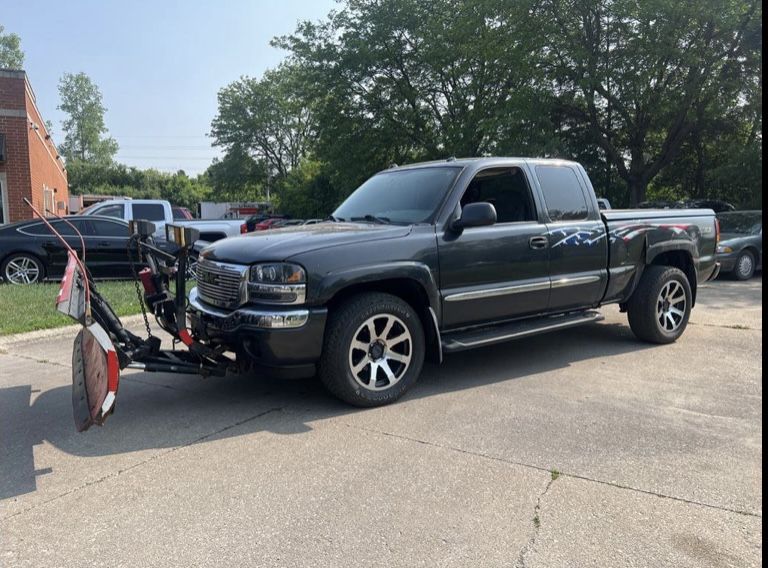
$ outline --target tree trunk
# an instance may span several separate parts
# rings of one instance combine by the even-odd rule
[[[647,183],[639,178],[633,178],[628,181],[628,186],[630,197],[630,207],[637,207],[639,203],[645,201],[647,188]]]

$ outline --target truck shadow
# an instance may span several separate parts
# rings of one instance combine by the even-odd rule
[[[106,456],[191,445],[261,431],[289,435],[311,431],[313,422],[368,410],[350,407],[327,394],[317,380],[295,381],[273,381],[243,378],[203,379],[196,377],[134,373],[125,375],[122,381],[116,411],[103,428],[93,427],[86,433],[78,434],[73,425],[70,385],[58,387],[42,392],[30,406],[31,385],[0,389],[0,500],[35,491],[37,475],[55,472],[57,467],[36,469],[33,448],[45,442],[75,458],[95,459]],[[403,400],[413,402],[423,398],[529,377],[568,367],[574,362],[614,356],[651,348],[636,340],[626,325],[602,323],[582,327],[577,333],[564,331],[448,356],[442,365],[426,364],[421,379]],[[83,467],[84,477],[90,467],[87,460],[80,465],[71,464],[66,467]]]

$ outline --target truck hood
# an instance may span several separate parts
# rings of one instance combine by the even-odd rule
[[[355,243],[404,237],[410,233],[410,226],[402,226],[362,223],[340,223],[329,222],[311,225],[261,231],[224,239],[216,242],[205,248],[200,257],[215,261],[239,264],[252,264],[257,262],[286,260],[295,255],[319,249]]]

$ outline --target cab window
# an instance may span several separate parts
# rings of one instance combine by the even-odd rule
[[[497,223],[531,222],[537,220],[537,214],[531,191],[525,175],[519,167],[507,167],[484,170],[475,175],[465,191],[460,202],[462,207],[471,203],[484,202],[491,203],[495,207],[497,214]]]

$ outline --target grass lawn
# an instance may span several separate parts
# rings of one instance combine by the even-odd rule
[[[30,331],[71,325],[76,322],[55,310],[55,301],[59,288],[59,283],[46,283],[27,286],[0,284],[0,336]],[[119,317],[141,313],[133,281],[111,281],[97,283],[98,290],[108,301]]]

